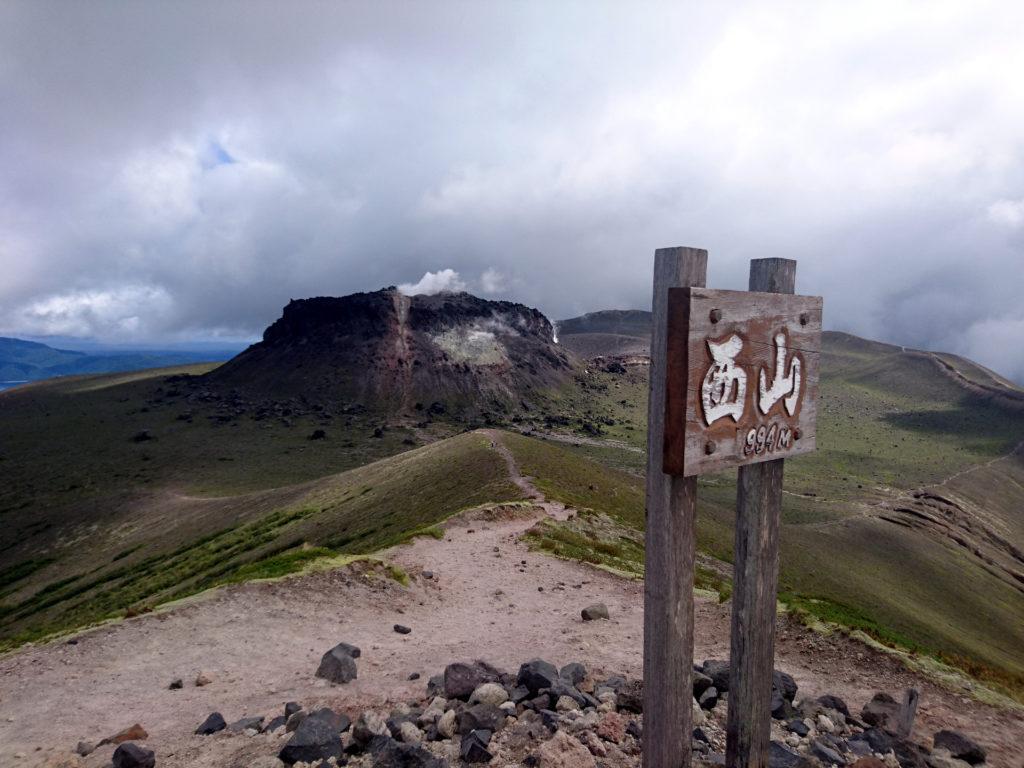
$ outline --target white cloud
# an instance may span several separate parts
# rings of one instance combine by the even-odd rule
[[[1001,199],[993,203],[988,207],[987,212],[988,217],[991,221],[1005,226],[1011,228],[1018,228],[1024,225],[1024,199],[1018,200]]]
[[[440,293],[465,291],[466,285],[460,277],[459,273],[450,268],[440,270],[436,272],[426,272],[418,282],[402,284],[398,286],[399,291],[406,295],[431,295]]]
[[[121,287],[115,290],[78,290],[41,298],[16,309],[12,314],[18,332],[27,335],[99,336],[119,340],[130,340],[148,331],[148,324],[158,324],[173,308],[173,300],[166,290],[155,286],[138,285]]]
[[[152,340],[220,328],[258,334],[291,298],[375,289],[444,264],[473,288],[537,306],[554,319],[608,307],[647,307],[653,250],[670,244],[708,247],[713,287],[743,288],[751,257],[784,256],[799,259],[798,291],[825,295],[828,324],[915,347],[935,347],[987,317],[1012,318],[1022,294],[1024,161],[1022,81],[1005,73],[1024,71],[1024,4],[1010,0],[915,2],[811,3],[790,0],[636,5],[538,2],[411,5],[398,14],[389,2],[303,3],[299,14],[257,1],[242,18],[227,3],[79,4],[10,0],[0,4],[0,169],[0,327],[17,332],[27,306],[86,290],[119,296],[132,286],[156,287],[174,300],[163,313],[140,307],[138,327]],[[84,331],[99,336],[116,326],[96,313],[77,314]],[[409,290],[457,289],[434,278]],[[982,335],[965,340],[984,355]],[[1011,355],[1024,368],[1024,344]]]

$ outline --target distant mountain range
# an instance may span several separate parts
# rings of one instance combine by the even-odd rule
[[[93,351],[86,352],[55,348],[42,343],[0,336],[0,390],[19,383],[43,380],[60,376],[131,371],[191,363],[226,360],[233,355],[231,349],[201,351],[173,350]]]

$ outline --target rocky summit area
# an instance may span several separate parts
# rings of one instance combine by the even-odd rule
[[[466,293],[407,296],[390,287],[378,291],[339,297],[320,297],[291,301],[258,342],[205,377],[209,386],[218,392],[238,388],[250,396],[284,398],[300,395],[316,402],[352,401],[374,410],[397,411],[411,408],[417,403],[441,402],[454,412],[500,411],[519,406],[535,390],[546,390],[566,383],[575,368],[570,358],[556,343],[552,324],[540,311],[513,302],[484,300]]]
[[[335,768],[444,768],[462,765],[519,766],[542,768],[630,768],[641,765],[643,730],[643,682],[623,675],[594,675],[583,662],[571,662],[560,667],[539,658],[523,662],[514,674],[481,660],[453,663],[426,682],[422,697],[388,707],[349,711],[287,702],[279,711],[231,720],[218,711],[207,714],[194,731],[203,738],[251,741],[230,764],[255,768]],[[855,715],[840,696],[799,697],[795,678],[777,669],[773,674],[770,768],[830,768],[837,765],[861,768],[985,768],[987,752],[966,734],[951,730],[937,731],[928,745],[916,742],[905,736],[912,726],[916,706],[898,702],[886,692],[877,693]],[[700,767],[725,765],[727,703],[729,695],[729,662],[708,659],[693,672],[693,764]],[[111,760],[112,768],[156,768],[155,752],[145,748],[146,730],[139,723],[95,745],[80,742],[75,751],[81,758],[106,745],[116,745]],[[359,647],[343,642],[324,653],[315,675],[340,686],[358,677]],[[77,766],[78,756],[50,761],[49,766]],[[210,683],[200,674],[196,687]],[[174,680],[170,687],[182,687],[182,680]]]

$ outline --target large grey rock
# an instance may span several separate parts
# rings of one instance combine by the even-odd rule
[[[339,733],[343,732],[348,729],[351,723],[350,719],[346,714],[336,712],[329,708],[321,708],[309,713],[308,718],[313,718],[321,720],[334,730]]]
[[[111,760],[113,768],[155,768],[155,752],[145,749],[131,742],[126,742],[119,745],[115,751]]]
[[[331,724],[324,719],[308,716],[299,726],[279,754],[280,760],[289,765],[299,762],[310,762],[341,757],[343,752],[340,734]]]
[[[793,677],[787,673],[777,670],[773,670],[773,688],[780,692],[783,698],[789,702],[793,702],[797,693],[798,687]]]
[[[248,729],[260,731],[264,721],[265,717],[250,717],[246,718],[242,718],[228,726],[228,731],[232,733],[241,733]]]
[[[582,663],[576,662],[572,662],[562,667],[559,671],[559,675],[567,684],[577,687],[587,679],[587,669]]]
[[[358,648],[346,643],[340,643],[325,653],[316,672],[316,676],[340,684],[347,683],[357,678],[357,669],[355,659],[359,657],[361,652]]]
[[[942,730],[934,735],[934,749],[946,749],[953,757],[964,761],[972,765],[983,763],[986,759],[986,751],[978,744],[963,734],[953,730]]]
[[[460,747],[460,758],[467,763],[487,763],[491,761],[493,756],[487,748],[492,734],[485,730],[475,730],[462,736]]]
[[[582,609],[581,614],[583,621],[590,621],[609,618],[609,611],[606,605],[602,603],[596,603]]]
[[[701,695],[704,691],[713,686],[713,682],[711,678],[702,672],[694,670],[692,676],[693,697],[699,699]]]

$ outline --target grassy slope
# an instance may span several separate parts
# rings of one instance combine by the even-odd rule
[[[203,409],[166,396],[165,372],[55,382],[0,396],[0,467],[11,482],[0,491],[0,563],[0,601],[8,605],[74,591],[92,579],[104,616],[227,580],[289,568],[323,552],[299,548],[303,544],[346,553],[369,552],[470,503],[516,498],[500,462],[469,435],[366,465],[404,449],[405,428],[389,429],[380,440],[369,437],[378,421],[371,415],[337,418],[326,427],[330,439],[313,443],[305,438],[320,421],[296,418],[292,427],[242,418],[231,424],[211,420]],[[870,630],[881,638],[949,656],[984,675],[1004,675],[1012,688],[1024,678],[1024,598],[967,551],[944,538],[882,521],[877,512],[907,490],[930,485],[970,469],[945,487],[1013,543],[1023,539],[1024,467],[1018,460],[996,461],[1024,436],[1024,417],[968,395],[927,358],[839,334],[826,334],[818,453],[787,462],[781,585],[790,601],[819,615]],[[620,446],[644,447],[647,370],[636,366],[623,375],[588,369],[573,386],[553,395],[545,413],[527,413],[520,427],[578,432],[598,442],[573,448],[516,435],[506,438],[524,469],[551,498],[596,511],[574,530],[545,533],[548,545],[584,552],[587,536],[601,541],[603,563],[629,571],[639,560],[632,531],[643,527],[642,453]],[[703,551],[730,560],[735,484],[732,472],[700,479],[699,544]],[[78,614],[65,605],[47,607],[2,629],[5,635],[97,618],[83,598]],[[103,586],[119,568],[132,568],[137,582]],[[157,440],[133,444],[130,436],[140,429],[152,429]],[[154,584],[151,576],[161,570],[176,574],[169,584]],[[195,411],[192,424],[176,420],[183,410]],[[79,577],[74,584],[52,586],[69,575]]]
[[[976,514],[1020,548],[1024,533],[1020,514],[1024,467],[1019,457],[1000,461],[1024,436],[1024,416],[968,394],[925,357],[902,354],[899,348],[838,334],[826,334],[817,453],[788,461],[783,517],[781,587],[793,602],[821,616],[870,630],[883,639],[958,659],[961,665],[1024,692],[1024,594],[987,570],[979,558],[945,538],[887,523],[877,516],[882,504],[895,502],[905,491],[935,484],[971,468],[945,489],[961,500],[973,500]],[[638,368],[621,375],[592,370],[585,375],[581,389],[563,392],[558,405],[578,434],[592,435],[581,423],[600,424],[602,436],[642,447],[645,433],[646,370]],[[732,472],[701,478],[699,543],[703,551],[731,560],[735,482]],[[581,464],[575,471],[556,463],[549,476],[533,461],[539,484],[556,498],[609,512],[634,525],[642,524],[642,483],[637,476],[630,511],[618,512],[622,490],[609,505],[599,491],[588,494],[568,478],[593,472]],[[614,448],[581,445],[575,453],[627,472],[642,472],[643,456]],[[523,460],[553,449],[517,446]]]
[[[485,438],[470,433],[412,450],[400,441],[407,431],[389,428],[381,439],[372,438],[373,418],[326,426],[330,439],[311,442],[306,438],[315,423],[299,423],[290,428],[242,418],[234,425],[207,420],[197,409],[192,424],[176,420],[184,405],[164,402],[140,413],[170,371],[133,375],[77,379],[38,385],[0,397],[1,468],[10,480],[0,496],[0,544],[0,643],[8,644],[150,606],[221,582],[298,567],[315,555],[374,552],[471,504],[520,498],[521,492],[507,480],[504,463]],[[141,428],[152,428],[158,439],[136,444],[130,437]]]

